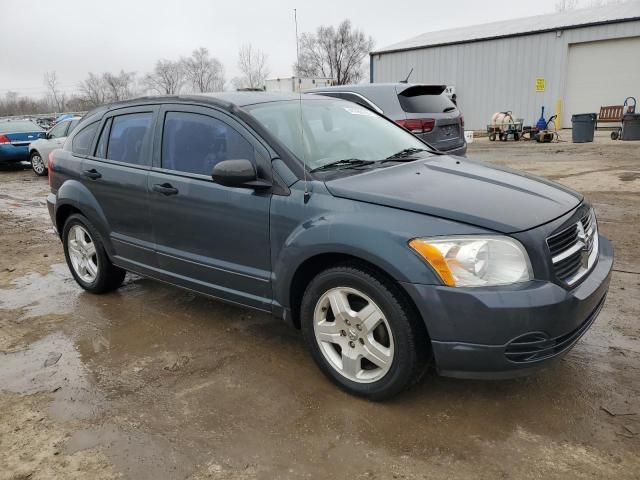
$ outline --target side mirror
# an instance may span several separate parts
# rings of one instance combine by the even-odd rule
[[[212,174],[212,178],[214,182],[224,186],[241,188],[264,189],[272,187],[270,183],[257,178],[257,173],[254,164],[250,161],[246,159],[238,159],[236,160],[227,160],[221,161],[214,166]]]

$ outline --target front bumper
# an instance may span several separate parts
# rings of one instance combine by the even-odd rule
[[[457,288],[429,285],[404,284],[421,313],[430,335],[437,369],[441,375],[465,378],[506,378],[525,375],[544,366],[550,361],[565,354],[592,325],[601,309],[608,290],[613,262],[613,247],[605,237],[599,236],[599,259],[591,271],[572,291],[553,283],[545,281],[534,281],[506,287],[474,288]]]

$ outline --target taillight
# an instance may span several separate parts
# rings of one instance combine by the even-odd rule
[[[0,145],[5,144],[10,144],[11,142],[9,138],[5,135],[0,135]]]
[[[426,133],[432,131],[435,125],[435,119],[407,119],[405,120],[397,120],[396,123],[413,133]]]
[[[464,117],[462,114],[460,117],[460,121],[461,127],[464,127]]]

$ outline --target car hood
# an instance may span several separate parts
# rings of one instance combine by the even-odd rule
[[[326,182],[327,187],[334,196],[399,208],[462,222],[504,233],[513,233],[529,229],[548,222],[565,214],[580,204],[583,197],[578,193],[556,183],[521,172],[452,156],[440,155],[390,167],[375,169],[356,175],[332,179]]]

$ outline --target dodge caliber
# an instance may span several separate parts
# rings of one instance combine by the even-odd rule
[[[579,192],[531,175],[437,152],[421,139],[372,110],[347,101],[329,97],[237,92],[210,95],[143,98],[99,108],[86,115],[63,145],[49,157],[49,212],[61,239],[70,272],[81,287],[96,294],[118,289],[128,271],[228,302],[271,313],[299,329],[315,361],[325,375],[347,392],[373,399],[389,398],[416,382],[431,363],[441,375],[471,378],[502,378],[531,373],[566,353],[593,324],[605,301],[613,260],[612,244],[600,234],[594,210]]]

